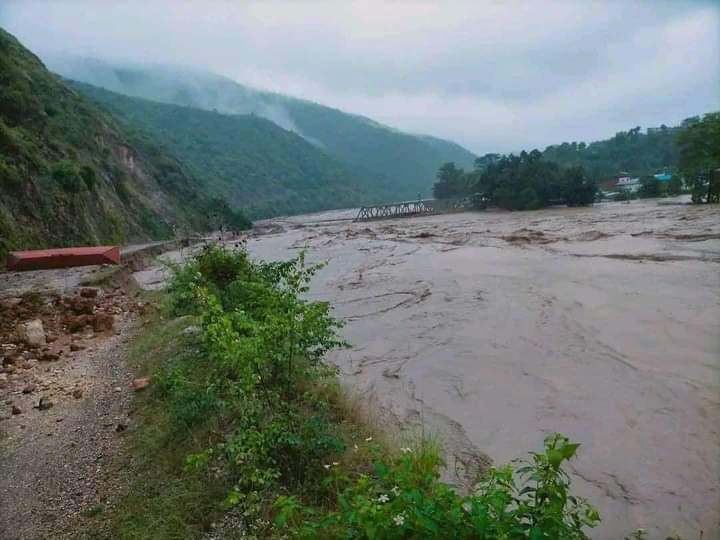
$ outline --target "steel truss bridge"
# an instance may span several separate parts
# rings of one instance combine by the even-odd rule
[[[474,207],[472,197],[465,198],[447,199],[420,199],[412,201],[408,201],[367,206],[361,207],[353,221],[365,221],[394,218],[409,217],[465,211]]]

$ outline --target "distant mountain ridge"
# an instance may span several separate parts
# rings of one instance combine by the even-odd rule
[[[476,155],[457,144],[434,137],[404,133],[359,115],[351,114],[305,100],[253,89],[226,78],[210,73],[164,66],[119,66],[96,60],[62,57],[49,57],[47,61],[50,68],[65,77],[130,96],[171,104],[192,107],[229,114],[255,114],[299,135],[350,167],[355,174],[367,178],[373,177],[375,186],[382,186],[383,197],[406,199],[429,194],[438,169],[444,162],[453,161],[459,166],[471,168]]]
[[[349,167],[298,135],[256,115],[232,115],[126,96],[87,84],[69,81],[71,86],[107,110],[126,125],[128,130],[136,131],[156,141],[184,163],[198,181],[198,186],[211,195],[226,200],[232,207],[239,208],[255,218],[350,207],[376,200],[383,192],[383,186],[375,186],[373,178],[366,178],[352,172]]]

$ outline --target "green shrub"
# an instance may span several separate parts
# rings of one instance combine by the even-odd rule
[[[55,163],[52,167],[51,173],[54,180],[58,183],[62,190],[68,193],[76,194],[82,191],[85,185],[77,164],[69,160],[63,160]]]
[[[0,158],[0,185],[12,189],[17,189],[22,185],[23,181],[19,172],[15,166],[7,163]]]
[[[462,496],[439,480],[442,463],[439,450],[435,445],[422,445],[416,449],[406,448],[391,462],[377,461],[372,472],[353,479],[340,468],[332,468],[330,474],[337,493],[338,510],[323,513],[303,505],[297,497],[280,497],[276,502],[278,512],[275,523],[293,537],[306,538],[442,539],[586,539],[584,528],[595,526],[599,521],[598,513],[586,502],[569,494],[570,480],[561,465],[574,455],[579,445],[558,434],[554,434],[545,439],[545,452],[531,454],[530,460],[516,468],[509,466],[491,470],[471,495]]]
[[[86,188],[90,191],[94,190],[97,180],[95,170],[91,167],[87,165],[83,165],[80,170],[80,176],[85,184]]]

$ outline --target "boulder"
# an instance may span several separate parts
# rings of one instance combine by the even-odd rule
[[[188,326],[182,330],[182,334],[187,336],[199,334],[202,330],[200,326],[195,325],[191,325],[189,326]]]
[[[95,331],[97,332],[108,331],[112,330],[114,323],[114,319],[113,315],[104,313],[97,313],[93,318],[92,324]]]
[[[41,397],[37,406],[38,410],[47,410],[53,407],[53,403],[47,398],[45,397]]]
[[[28,345],[34,347],[41,347],[46,345],[46,337],[42,321],[39,319],[35,319],[19,325],[18,330],[19,337]]]
[[[89,316],[85,315],[80,315],[76,316],[66,316],[64,322],[69,332],[74,333],[81,331],[87,325],[91,322]]]

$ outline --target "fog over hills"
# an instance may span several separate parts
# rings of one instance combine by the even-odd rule
[[[452,161],[463,167],[471,168],[475,154],[452,142],[432,137],[405,133],[361,116],[347,113],[305,100],[250,88],[224,77],[195,69],[162,65],[117,65],[94,59],[53,55],[46,58],[49,67],[64,77],[83,82],[122,94],[172,104],[204,109],[226,114],[253,114],[267,119],[287,130],[296,133],[311,143],[352,167],[356,174],[374,177],[386,187],[385,191],[396,198],[408,198],[428,194],[437,170],[442,163]]]

